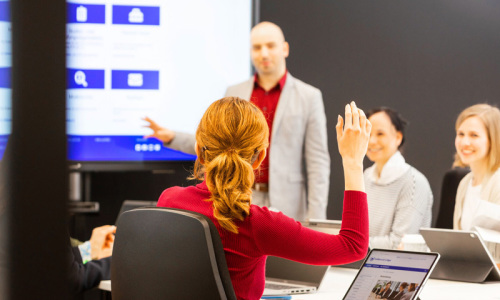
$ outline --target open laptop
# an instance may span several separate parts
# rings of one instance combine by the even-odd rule
[[[430,250],[441,253],[441,259],[430,277],[432,278],[470,282],[482,282],[491,280],[500,281],[500,272],[493,258],[490,254],[480,236],[475,231],[462,231],[445,229],[429,228],[421,228],[420,232]]]
[[[402,294],[408,294],[411,300],[417,299],[423,287],[436,264],[439,259],[439,254],[431,252],[417,252],[382,249],[372,249],[369,253],[344,297],[343,300],[351,300],[385,298],[394,298],[399,299]],[[412,292],[409,287],[415,287]]]
[[[266,278],[264,296],[281,295],[286,295],[316,292],[319,287],[329,268],[329,266],[318,266],[305,264],[273,256],[268,256],[266,264]]]
[[[305,226],[314,230],[330,234],[339,234],[341,228],[342,220],[322,220],[313,219],[301,223]],[[336,267],[341,267],[359,269],[363,263],[364,259],[362,259],[348,264],[336,265]]]
[[[317,291],[330,266],[320,266],[304,264],[277,257],[269,256],[266,263],[266,284],[264,292],[264,296],[279,295],[286,295],[304,293],[309,293]],[[341,221],[323,220],[311,220],[311,221],[301,223],[306,227],[322,232],[332,234],[336,234],[340,231]]]
[[[122,205],[118,214],[115,224],[117,224],[118,219],[123,212],[137,208],[151,206],[155,206],[157,205],[157,201],[153,201],[135,200],[125,200],[122,204]]]

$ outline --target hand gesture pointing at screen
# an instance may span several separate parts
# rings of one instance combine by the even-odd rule
[[[148,125],[143,126],[153,130],[153,133],[149,135],[144,136],[144,138],[155,138],[163,142],[164,143],[169,143],[175,136],[175,132],[167,128],[163,127],[159,125],[153,120],[146,116],[142,119],[149,123],[148,124]]]

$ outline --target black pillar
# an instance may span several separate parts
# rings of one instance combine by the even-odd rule
[[[9,244],[9,299],[67,299],[66,243],[68,238],[66,234],[66,203],[68,195],[66,160],[65,111],[65,38],[66,4],[64,0],[25,0],[19,1],[13,0],[11,4],[12,38],[12,134],[9,140],[8,151],[5,158],[9,165],[8,174],[10,203]]]

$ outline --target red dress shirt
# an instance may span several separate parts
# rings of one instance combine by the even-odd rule
[[[268,91],[265,91],[258,83],[258,74],[255,74],[254,78],[254,87],[251,96],[250,101],[261,109],[267,121],[269,128],[270,133],[269,138],[271,142],[271,135],[274,118],[278,103],[281,93],[286,81],[287,73],[286,71],[285,73],[276,86],[272,88]],[[269,160],[271,148],[270,150],[270,146],[267,150],[267,155],[260,167],[255,173],[256,177],[254,182],[261,183],[269,183]]]

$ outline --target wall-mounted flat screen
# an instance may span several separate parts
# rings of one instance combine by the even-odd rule
[[[177,161],[194,160],[194,156],[164,147],[159,140],[142,138],[151,132],[143,118],[147,116],[164,126],[174,130],[190,133],[194,133],[201,116],[210,103],[222,97],[228,86],[247,79],[251,75],[249,35],[252,23],[252,0],[185,0],[143,0],[139,1],[121,0],[72,0],[67,2],[67,116],[68,160],[82,170],[105,169],[109,166],[118,164],[122,167]]]

